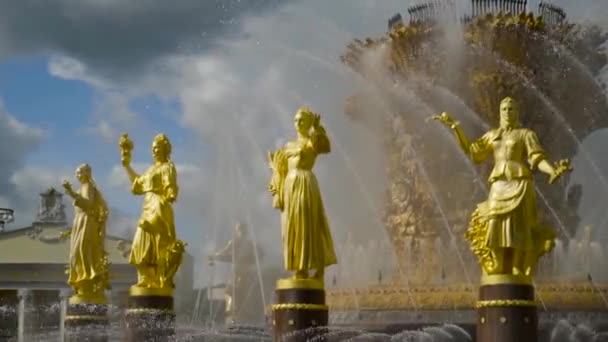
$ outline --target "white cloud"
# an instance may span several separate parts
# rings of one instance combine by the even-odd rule
[[[115,143],[118,139],[121,133],[108,122],[107,120],[101,119],[93,126],[88,126],[81,129],[84,133],[93,135],[98,137],[107,143]]]
[[[86,64],[76,59],[65,56],[54,56],[49,60],[48,67],[48,71],[50,75],[63,79],[70,80],[79,80],[84,81],[96,87],[103,88],[107,87],[109,85],[100,79],[91,75],[91,73]]]
[[[113,123],[125,126],[133,125],[138,120],[138,114],[131,109],[129,101],[131,97],[127,94],[109,91],[105,91],[96,99],[94,116],[109,120]]]
[[[15,173],[10,178],[11,182],[16,185],[21,192],[28,194],[37,194],[53,186],[59,190],[62,180],[73,173],[73,170],[66,169],[58,170],[50,170],[48,167],[28,165]]]
[[[30,145],[39,143],[46,135],[45,131],[39,128],[30,126],[22,122],[6,111],[2,100],[0,97],[0,127],[3,131],[0,138],[3,143],[7,142],[11,139],[23,140],[28,146]],[[16,146],[10,146],[14,148]]]
[[[110,213],[107,224],[106,223],[107,234],[126,239],[132,239],[134,234],[137,223],[138,217],[136,216],[130,215],[115,207],[110,207]]]
[[[33,196],[34,203],[37,203],[37,195],[42,189],[35,188],[40,176],[45,179],[48,175],[46,170],[30,179],[24,174],[32,174],[31,169],[24,168],[25,160],[28,154],[37,148],[46,136],[46,132],[41,129],[31,126],[19,120],[5,110],[1,98],[0,101],[0,174],[3,175],[0,181],[0,198],[3,206],[13,208],[16,212],[16,219],[15,225],[19,224],[32,217],[31,209],[30,196]],[[34,194],[26,192],[32,189],[36,189]]]
[[[38,55],[57,51],[87,65],[80,65],[72,60],[60,60],[60,73],[73,78],[92,67],[106,78],[128,80],[142,73],[158,58],[177,53],[188,53],[195,49],[211,47],[217,35],[234,34],[238,29],[241,16],[246,13],[258,13],[276,6],[277,2],[266,0],[211,0],[207,1],[193,0],[181,0],[177,3],[163,0],[150,0],[142,4],[130,3],[122,1],[82,1],[60,0],[52,3],[44,1],[3,1],[0,16],[0,53],[19,56],[26,54]]]
[[[112,168],[108,177],[107,182],[110,186],[120,188],[130,188],[131,184],[130,183],[127,175],[125,171],[121,165],[116,165],[112,167]],[[145,171],[148,165],[138,162],[134,162],[130,165],[137,171],[135,172],[140,172]]]

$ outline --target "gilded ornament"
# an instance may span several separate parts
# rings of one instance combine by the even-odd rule
[[[489,300],[479,301],[475,304],[477,308],[496,307],[530,307],[530,306],[534,307],[538,305],[538,302],[530,300],[506,299],[502,300]]]

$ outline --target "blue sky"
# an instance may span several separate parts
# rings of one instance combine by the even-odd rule
[[[173,159],[180,169],[182,195],[177,204],[179,235],[190,243],[189,249],[197,258],[223,245],[237,219],[249,218],[258,240],[275,256],[279,255],[278,213],[272,210],[265,190],[268,173],[264,153],[292,135],[291,122],[294,109],[307,104],[320,112],[336,146],[331,156],[320,158],[317,168],[337,242],[354,233],[363,241],[378,236],[378,208],[383,199],[384,176],[382,149],[369,128],[346,119],[343,113],[344,100],[356,91],[359,82],[338,60],[351,38],[382,35],[386,29],[386,19],[398,11],[404,14],[409,3],[398,0],[338,0],[274,1],[220,1],[180,0],[181,7],[163,0],[150,0],[145,7],[128,2],[86,0],[59,0],[52,5],[36,0],[0,0],[0,83],[1,119],[12,118],[26,126],[11,142],[0,147],[9,160],[0,166],[7,180],[0,181],[0,205],[16,206],[19,224],[27,224],[34,213],[37,193],[50,186],[60,187],[61,178],[72,177],[73,169],[82,162],[91,163],[97,181],[120,220],[112,228],[116,234],[130,236],[142,200],[129,195],[126,177],[119,166],[118,134],[127,131],[135,142],[134,164],[141,171],[151,160],[149,146],[155,133],[166,132],[173,142]],[[585,6],[569,5],[568,10],[584,19],[602,19],[608,10],[605,1],[585,0]],[[596,198],[606,198],[605,192],[597,192],[586,200],[588,213],[600,217]],[[594,184],[586,174],[579,174],[593,194]],[[231,4],[223,9],[218,3]]]
[[[20,121],[29,126],[44,130],[44,141],[24,157],[25,163],[42,168],[47,167],[51,169],[72,169],[81,163],[86,162],[92,164],[96,176],[101,184],[107,183],[106,179],[111,170],[119,161],[119,156],[116,141],[108,141],[94,132],[94,119],[97,94],[94,88],[82,81],[58,78],[49,73],[49,58],[42,56],[13,58],[0,64],[0,97],[3,101],[5,110],[12,114]],[[131,100],[127,108],[141,114],[142,120],[138,121],[136,129],[128,133],[138,142],[133,157],[140,161],[151,160],[149,145],[154,135],[159,132],[164,132],[170,136],[176,152],[173,157],[179,160],[182,148],[192,137],[192,131],[183,127],[175,120],[175,114],[179,109],[179,105],[174,102],[162,101],[155,97],[150,96]],[[132,204],[122,201],[120,208],[129,214],[136,215],[139,206],[136,200]],[[122,196],[111,193],[108,199],[119,200]],[[71,173],[64,175],[74,181]],[[48,184],[59,188],[61,184]]]
[[[47,72],[48,58],[42,56],[27,58],[13,58],[0,64],[0,91],[7,111],[18,113],[19,120],[28,124],[42,128],[50,132],[58,131],[62,134],[56,134],[50,142],[55,147],[65,145],[65,141],[57,141],[65,134],[83,126],[84,122],[91,109],[93,90],[80,82],[62,80],[52,76]],[[68,152],[75,152],[79,149],[73,149]]]

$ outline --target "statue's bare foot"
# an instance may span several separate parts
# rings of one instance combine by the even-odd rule
[[[294,278],[297,279],[304,279],[308,278],[308,274],[307,270],[298,270],[295,274]]]
[[[513,275],[517,276],[521,275],[525,275],[525,271],[524,273],[519,267],[513,267],[512,272]]]

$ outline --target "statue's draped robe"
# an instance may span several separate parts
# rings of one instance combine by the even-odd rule
[[[322,269],[337,262],[329,227],[325,212],[317,179],[312,171],[318,153],[328,153],[330,149],[329,141],[323,128],[319,126],[310,138],[302,138],[296,141],[289,142],[282,148],[287,158],[288,170],[283,187],[284,208],[281,215],[283,248],[285,259],[285,269],[291,271],[318,269]]]
[[[495,158],[495,164],[489,177],[490,189],[488,199],[477,206],[477,215],[486,227],[487,231],[485,246],[491,249],[504,248],[513,248],[526,251],[534,250],[545,240],[552,237],[552,230],[539,224],[534,184],[530,169],[526,165],[526,161],[533,170],[546,156],[535,133],[530,130],[522,128],[505,129],[501,128],[489,131],[471,145],[469,152],[474,162],[480,162],[491,156]]]
[[[156,163],[149,167],[145,173],[135,178],[132,184],[132,192],[137,195],[144,195],[144,201],[141,214],[133,241],[130,258],[130,263],[134,265],[142,265],[152,267],[158,266],[163,267],[165,262],[160,256],[165,254],[166,250],[176,239],[173,209],[168,199],[171,194],[176,198],[178,190],[176,170],[174,164],[169,161],[161,163]]]
[[[84,183],[76,193],[74,204],[75,208],[73,226],[71,232],[70,264],[68,282],[73,288],[78,289],[87,282],[89,286],[93,283],[105,281],[107,276],[104,262],[105,254],[105,220],[107,212],[107,207],[103,198],[96,188],[91,183]]]

